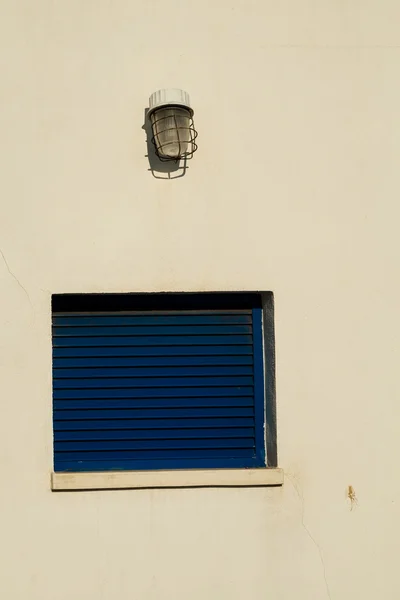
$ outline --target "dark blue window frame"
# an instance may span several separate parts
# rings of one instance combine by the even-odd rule
[[[222,435],[213,445],[222,445],[216,450],[192,447],[194,440],[185,448],[183,439],[177,439],[174,444],[175,450],[165,449],[162,439],[157,439],[157,431],[164,414],[163,407],[156,402],[154,416],[161,415],[152,431],[152,421],[143,420],[148,435],[152,436],[151,453],[143,450],[137,452],[140,458],[122,458],[134,450],[124,451],[129,443],[119,434],[110,451],[109,431],[84,430],[87,426],[92,427],[102,409],[89,413],[95,415],[93,422],[80,420],[80,414],[84,420],[91,409],[93,394],[84,394],[70,388],[76,384],[76,370],[65,368],[69,365],[91,360],[84,357],[93,353],[87,346],[77,348],[75,360],[59,356],[63,349],[58,346],[57,334],[53,333],[54,470],[59,472],[174,469],[211,468],[256,468],[276,465],[276,434],[274,396],[273,294],[153,294],[59,295],[53,296],[53,332],[59,331],[58,324],[64,323],[63,334],[74,334],[75,316],[89,315],[89,319],[105,314],[125,314],[135,310],[150,315],[161,310],[173,314],[184,311],[206,311],[209,315],[219,314],[223,311],[247,311],[251,314],[254,403],[254,446],[250,457],[248,450],[240,448],[242,438],[232,439],[233,450],[226,447],[228,430],[224,431],[223,417],[213,421],[222,423],[220,429],[214,429]],[[250,415],[250,409],[240,408],[235,412],[235,396],[230,407],[228,397],[219,400],[227,409],[221,408],[221,415]],[[114,416],[110,410],[106,411],[118,420],[130,411],[123,411],[126,395],[113,400]],[[173,407],[187,425],[184,401],[177,397]],[[197,408],[198,418],[194,418],[193,406],[188,405],[186,413],[203,428],[207,419],[202,419],[201,409]],[[139,440],[130,444],[141,448],[147,442]],[[243,437],[247,427],[236,429]],[[71,390],[67,393],[59,387],[60,383]],[[93,358],[96,369],[102,360]],[[150,456],[158,449],[160,454],[154,459]],[[84,453],[88,445],[95,450]],[[249,418],[244,416],[242,422],[248,424]],[[104,392],[100,390],[95,394],[101,397]],[[114,360],[107,349],[108,359]],[[85,439],[85,431],[89,431],[89,437]],[[190,361],[190,357],[185,357],[185,364]],[[96,405],[103,406],[99,398]],[[247,383],[247,378],[243,375],[242,380]],[[121,457],[109,459],[111,455]],[[266,457],[266,447],[268,451],[268,461]],[[74,429],[68,430],[72,423]],[[105,391],[105,398],[110,395]]]

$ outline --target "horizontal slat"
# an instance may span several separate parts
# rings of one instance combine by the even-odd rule
[[[134,368],[145,367],[160,368],[171,367],[176,367],[180,368],[193,366],[195,368],[202,367],[210,365],[212,368],[227,365],[236,368],[236,366],[245,365],[252,366],[253,360],[251,355],[233,356],[176,356],[154,357],[99,357],[53,358],[53,367],[57,369],[74,368],[82,368],[86,367],[93,368],[107,368],[111,367],[120,368],[130,367]]]
[[[67,337],[53,338],[53,347],[84,347],[115,346],[119,347],[124,346],[167,346],[216,345],[230,344],[235,345],[245,345],[252,344],[252,335],[163,335],[161,336],[144,336],[90,337]]]
[[[88,378],[139,377],[192,377],[201,376],[205,377],[214,376],[229,376],[252,375],[253,371],[252,366],[217,366],[189,367],[183,366],[177,367],[128,368],[113,368],[109,367],[105,368],[82,368],[70,369],[66,368],[62,369],[53,368],[53,379]]]
[[[86,337],[139,336],[148,336],[203,335],[238,335],[243,334],[252,335],[252,325],[186,325],[181,326],[177,325],[171,325],[159,326],[153,325],[151,326],[136,326],[80,327],[53,327],[53,338],[64,337]]]
[[[196,315],[202,315],[206,316],[211,315],[224,315],[228,316],[233,315],[252,315],[252,308],[220,309],[204,308],[195,310],[191,308],[173,309],[156,310],[151,308],[146,310],[90,310],[92,311],[79,310],[67,311],[53,310],[53,318],[65,317],[69,318],[74,317],[93,317],[126,316],[144,316],[151,317],[156,316],[185,315],[189,316]]]
[[[248,314],[178,314],[158,315],[149,313],[139,315],[128,314],[123,316],[115,315],[102,315],[80,316],[76,314],[67,317],[53,316],[53,325],[57,327],[84,327],[99,326],[104,327],[111,326],[115,326],[174,325],[188,325],[251,324],[253,318]]]
[[[54,431],[94,430],[123,429],[179,429],[186,428],[191,429],[212,428],[219,428],[252,427],[254,424],[254,418],[243,417],[233,418],[228,417],[224,418],[199,418],[155,419],[127,419],[107,421],[96,420],[88,421],[58,421],[54,422]]]
[[[53,347],[53,358],[64,357],[114,357],[147,357],[194,356],[218,356],[241,355],[252,355],[253,349],[251,345],[235,345],[203,346],[194,345],[190,346],[176,346],[140,347],[88,347],[70,348],[66,347],[60,348]]]
[[[253,378],[246,376],[216,377],[149,377],[117,377],[108,379],[104,378],[96,379],[92,378],[84,379],[55,379],[53,383],[53,389],[77,389],[96,388],[100,389],[109,388],[156,388],[160,387],[164,388],[189,387],[207,387],[216,386],[220,387],[253,385]]]
[[[60,463],[71,460],[76,456],[79,461],[90,460],[109,460],[114,458],[119,460],[140,459],[155,459],[178,458],[198,458],[202,457],[206,458],[217,457],[251,457],[255,454],[253,446],[244,448],[236,448],[190,449],[177,449],[169,450],[165,449],[149,450],[118,451],[102,452],[89,452],[69,453],[57,453],[55,456],[56,461]]]
[[[94,419],[106,420],[119,419],[140,419],[163,418],[167,419],[185,417],[189,418],[198,417],[253,417],[254,412],[252,407],[227,407],[219,408],[209,407],[193,408],[188,408],[140,409],[102,409],[62,410],[54,410],[54,421],[78,420],[82,421]]]
[[[61,399],[77,399],[81,398],[86,399],[95,398],[99,399],[106,398],[150,398],[199,397],[204,397],[205,389],[209,395],[214,397],[221,396],[235,397],[240,396],[253,396],[253,386],[243,386],[241,387],[228,387],[190,388],[167,388],[163,387],[159,388],[109,389],[86,389],[62,390],[56,389],[52,392],[54,400]]]
[[[91,441],[134,440],[151,440],[174,439],[214,439],[227,438],[254,437],[255,431],[253,426],[249,427],[213,428],[189,429],[160,429],[112,430],[86,430],[64,431],[54,431],[54,438],[55,442]]]
[[[172,397],[167,399],[163,398],[131,399],[105,399],[53,400],[53,410],[88,409],[134,409],[181,408],[191,408],[214,407],[218,408],[227,407],[245,407],[254,406],[254,400],[251,396],[243,397],[218,397],[207,396],[203,397],[178,398]]]
[[[248,458],[238,457],[230,457],[212,458],[208,458],[204,457],[200,458],[158,459],[128,460],[122,461],[121,459],[92,461],[88,460],[82,461],[77,460],[73,461],[60,461],[55,457],[54,470],[57,472],[75,472],[124,471],[146,470],[199,469],[247,469],[261,467],[265,465],[256,455]]]
[[[70,453],[80,451],[98,451],[137,450],[176,449],[191,449],[214,448],[247,448],[254,447],[254,437],[241,437],[237,438],[229,438],[171,439],[138,440],[82,441],[55,442],[55,453]]]

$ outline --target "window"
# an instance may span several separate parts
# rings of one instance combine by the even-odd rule
[[[116,294],[54,295],[52,300],[54,472],[254,468],[276,466],[272,294],[226,293],[205,294]]]

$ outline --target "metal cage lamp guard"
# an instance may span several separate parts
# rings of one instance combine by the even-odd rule
[[[191,159],[197,148],[196,139],[198,134],[194,127],[193,116],[194,112],[191,107],[189,95],[185,91],[178,89],[164,89],[156,92],[151,95],[149,101],[149,106],[148,117],[151,123],[152,131],[152,142],[154,145],[156,154],[161,161],[173,161],[177,162],[182,159]]]

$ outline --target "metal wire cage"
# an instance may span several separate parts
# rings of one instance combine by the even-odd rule
[[[195,129],[193,119],[193,111],[189,108],[175,105],[165,106],[165,105],[152,111],[150,115],[150,119],[152,128],[152,138],[151,140],[154,145],[156,154],[161,161],[173,161],[177,162],[183,159],[191,159],[198,147],[195,141],[198,135]]]

